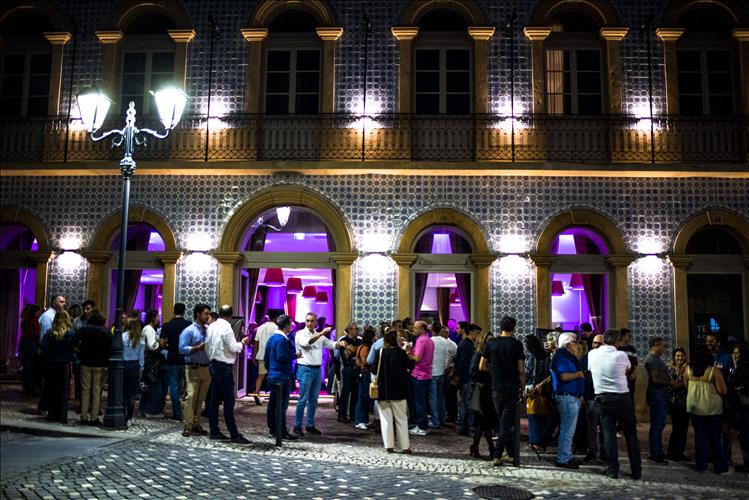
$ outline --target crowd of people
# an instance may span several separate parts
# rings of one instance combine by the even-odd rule
[[[670,365],[662,360],[669,347],[662,337],[651,338],[644,362],[645,381],[636,380],[638,358],[630,329],[610,330],[595,335],[590,324],[580,324],[580,332],[551,331],[543,337],[527,333],[522,342],[516,338],[516,320],[508,316],[502,318],[498,335],[466,321],[443,325],[438,320],[406,318],[360,329],[356,322],[349,323],[340,334],[322,318],[308,312],[303,324],[284,314],[275,314],[241,332],[232,325],[233,309],[226,304],[214,313],[208,304],[195,304],[189,321],[185,304],[177,303],[172,318],[161,326],[157,310],[121,316],[124,369],[123,398],[127,426],[137,417],[166,418],[168,392],[173,420],[181,422],[184,438],[200,435],[241,444],[250,443],[239,431],[234,415],[235,393],[234,364],[245,351],[256,367],[248,381],[257,405],[263,388],[268,389],[267,424],[269,435],[286,441],[322,434],[315,424],[316,410],[322,389],[334,394],[339,423],[361,430],[379,429],[386,452],[412,453],[411,438],[430,435],[430,430],[454,425],[457,433],[472,438],[468,455],[481,459],[482,437],[495,467],[518,461],[519,415],[528,415],[528,449],[540,455],[556,440],[556,467],[577,470],[581,464],[607,464],[605,475],[619,478],[618,436],[624,436],[632,479],[640,479],[642,468],[634,401],[636,384],[647,383],[646,400],[650,413],[647,460],[660,464],[692,461],[685,453],[690,422],[694,433],[694,468],[704,472],[712,462],[714,473],[749,472],[749,345],[739,341],[724,351],[718,334],[710,332],[689,361],[683,347],[672,348]],[[24,392],[40,396],[38,410],[54,421],[67,422],[71,373],[83,425],[101,425],[102,401],[114,329],[91,300],[67,309],[65,297],[58,294],[44,313],[38,305],[27,305],[22,315],[19,355],[23,365],[22,380]],[[291,393],[299,388],[291,433],[285,421]],[[738,440],[744,464],[732,463],[732,444]],[[669,414],[671,418],[670,438],[664,450],[663,436]],[[221,432],[218,413],[221,405],[228,436]],[[201,425],[207,415],[209,430]]]

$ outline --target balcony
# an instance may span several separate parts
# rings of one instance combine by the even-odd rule
[[[747,164],[749,145],[749,120],[747,116],[710,117],[658,116],[652,121],[625,115],[579,116],[530,115],[512,117],[499,115],[427,116],[404,114],[385,114],[368,117],[340,114],[308,116],[281,116],[234,114],[206,121],[205,116],[186,115],[167,141],[154,141],[136,151],[136,160],[201,161],[358,161],[501,162],[604,165],[622,163]],[[118,160],[121,152],[111,148],[109,141],[91,142],[77,119],[45,118],[0,118],[0,165]],[[137,126],[159,128],[156,118],[138,118]],[[123,126],[119,118],[106,121],[102,130]]]

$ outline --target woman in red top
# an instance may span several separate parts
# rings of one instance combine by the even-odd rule
[[[37,350],[39,341],[40,331],[39,317],[41,314],[41,308],[35,304],[29,304],[24,307],[21,316],[21,337],[18,352],[18,357],[22,364],[22,378],[23,390],[25,394],[34,396],[38,395],[36,390],[37,368]]]

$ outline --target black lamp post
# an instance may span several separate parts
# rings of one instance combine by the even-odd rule
[[[121,429],[126,427],[123,399],[123,386],[124,370],[122,328],[121,316],[124,309],[124,288],[130,184],[130,179],[135,172],[136,164],[133,155],[134,145],[144,145],[146,141],[145,133],[157,138],[166,138],[179,121],[185,106],[187,96],[179,89],[171,87],[152,93],[156,101],[161,121],[165,129],[164,134],[148,128],[139,129],[135,125],[136,112],[134,102],[130,102],[126,113],[125,126],[121,129],[115,129],[96,135],[103,122],[112,101],[99,91],[91,90],[80,93],[77,98],[78,106],[83,123],[94,142],[113,135],[112,147],[124,146],[124,155],[120,162],[120,169],[123,181],[122,210],[118,263],[117,304],[114,335],[112,339],[108,378],[109,382],[107,408],[102,427],[110,429]]]

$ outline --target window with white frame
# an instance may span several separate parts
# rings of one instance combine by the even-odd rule
[[[51,66],[51,53],[5,53],[2,58],[0,73],[0,112],[4,116],[46,116],[48,112],[49,90]]]
[[[309,115],[318,114],[320,110],[320,50],[315,48],[274,48],[266,51],[265,100],[265,114],[278,115],[294,114]]]
[[[415,114],[469,114],[471,110],[471,65],[470,50],[466,48],[420,48],[415,51]]]
[[[733,78],[731,59],[731,54],[730,50],[694,49],[694,50],[677,50],[678,85],[679,91],[679,109],[681,115],[717,115],[730,114],[734,112]]]

